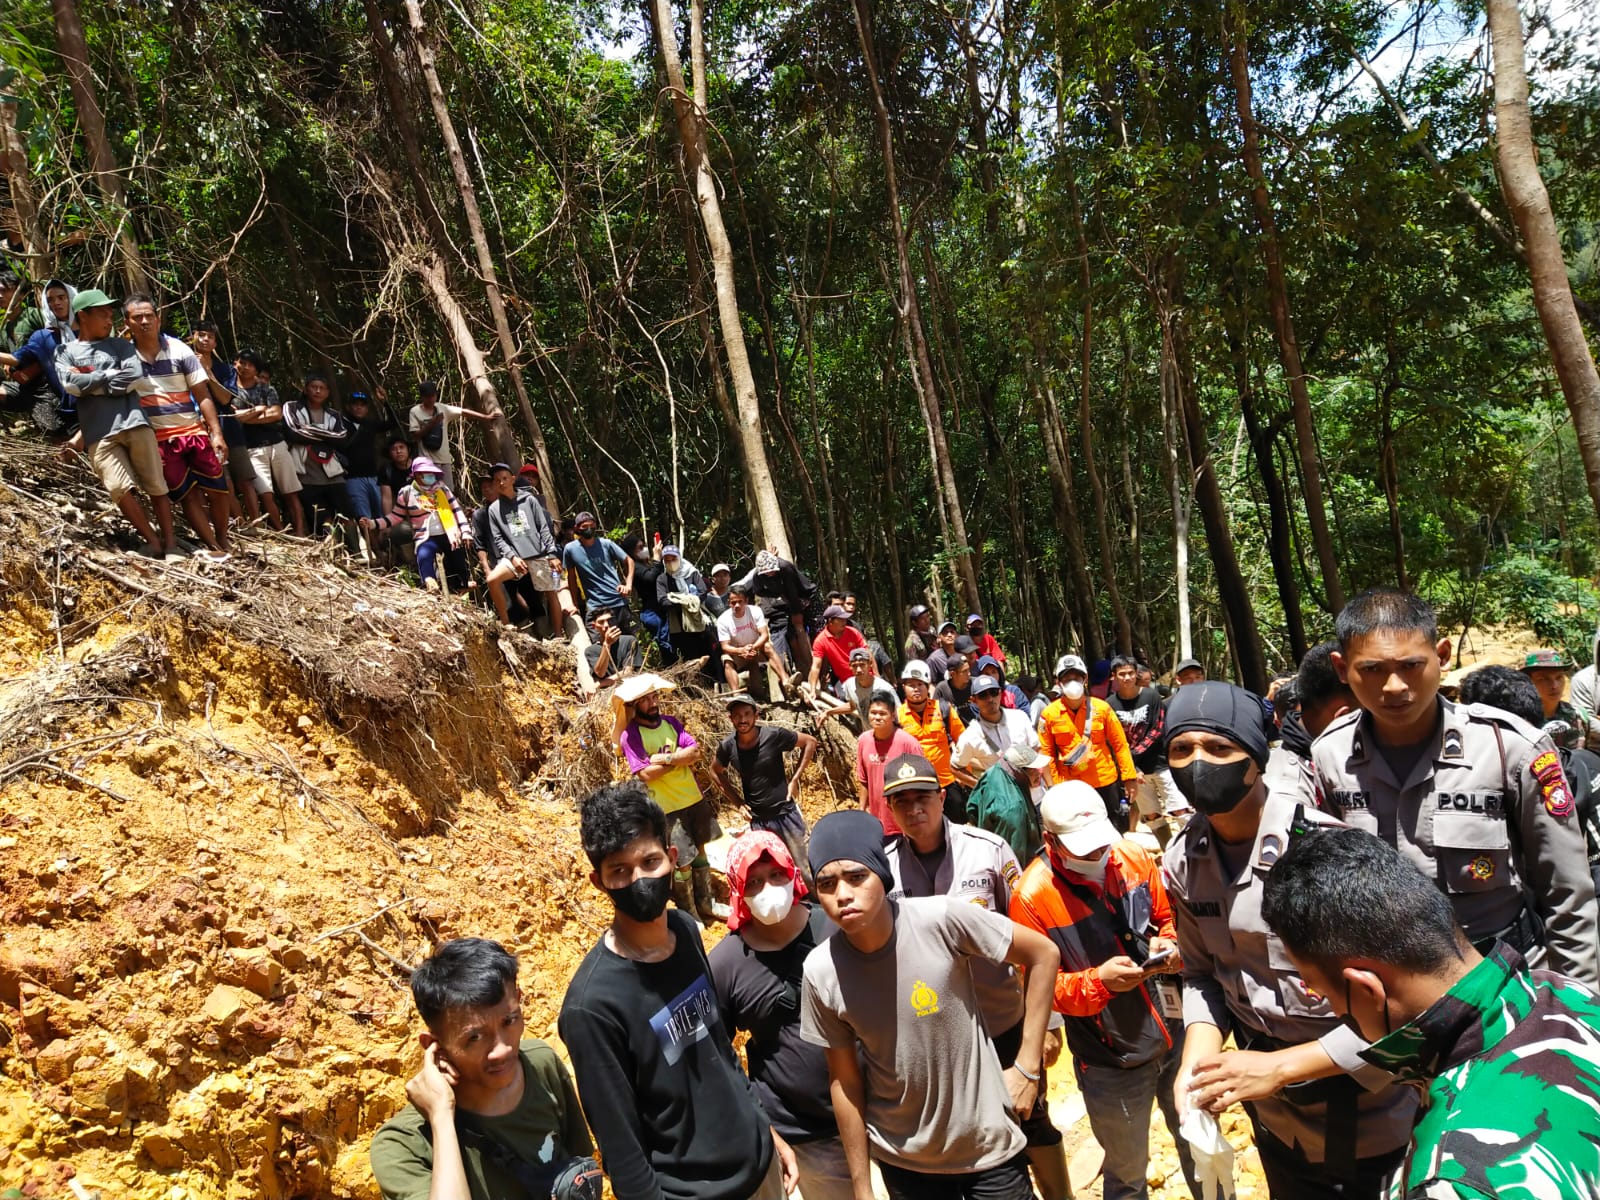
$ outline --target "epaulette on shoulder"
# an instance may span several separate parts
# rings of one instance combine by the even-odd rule
[[[1492,723],[1519,735],[1531,744],[1540,741],[1544,736],[1542,730],[1534,726],[1512,713],[1486,704],[1473,703],[1468,705],[1459,705],[1470,720]]]
[[[1358,722],[1364,711],[1358,707],[1342,713],[1327,725],[1323,731],[1313,742],[1313,747],[1327,738],[1331,735],[1349,728]]]

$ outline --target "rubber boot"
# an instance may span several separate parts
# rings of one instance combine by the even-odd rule
[[[1050,1146],[1028,1147],[1027,1153],[1039,1196],[1046,1200],[1074,1200],[1063,1142]]]
[[[692,873],[694,902],[700,916],[707,925],[712,921],[726,922],[731,912],[727,905],[715,900],[711,887],[710,868],[696,866]]]
[[[672,886],[672,895],[673,901],[677,908],[699,921],[701,920],[691,889],[691,881],[675,873]]]

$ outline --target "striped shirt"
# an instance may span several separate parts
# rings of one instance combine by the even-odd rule
[[[207,375],[191,348],[181,341],[163,334],[157,356],[152,360],[139,353],[144,378],[134,388],[139,392],[141,407],[159,442],[191,435],[205,435],[207,429],[191,389],[207,394]]]

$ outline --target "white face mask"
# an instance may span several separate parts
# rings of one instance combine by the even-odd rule
[[[1081,859],[1062,854],[1062,863],[1069,871],[1100,884],[1105,879],[1110,848],[1106,847],[1094,859]]]
[[[1083,698],[1086,690],[1083,681],[1073,680],[1062,686],[1062,695],[1067,699],[1076,701]]]
[[[745,901],[755,919],[765,925],[774,925],[783,921],[792,909],[794,901],[794,884],[792,880],[783,884],[769,883],[753,896],[746,896]]]

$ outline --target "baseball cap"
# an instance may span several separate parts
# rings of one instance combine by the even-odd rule
[[[578,513],[574,519],[574,526],[580,528],[586,524],[593,525],[598,527],[598,521],[594,514],[586,511]]]
[[[972,624],[980,622],[984,619],[981,614],[975,612],[969,614],[966,619],[966,625],[970,627]]]
[[[957,623],[952,620],[947,620],[938,627],[941,633],[947,629],[952,630],[959,630]]]
[[[1174,676],[1186,670],[1193,669],[1199,669],[1203,671],[1203,664],[1197,659],[1191,657],[1181,660],[1174,669]]]
[[[1521,669],[1526,672],[1536,669],[1558,669],[1565,670],[1570,669],[1572,665],[1560,651],[1551,649],[1539,649],[1527,654]]]
[[[824,610],[823,617],[824,621],[836,619],[848,620],[850,614],[842,606],[836,605],[830,605]]]
[[[893,759],[885,766],[883,794],[887,797],[902,791],[914,789],[939,789],[939,783],[936,771],[927,758],[920,754],[908,752]]]
[[[539,476],[539,469],[537,465],[533,463],[525,463],[515,472],[520,475],[528,475]]]
[[[873,657],[871,650],[866,647],[858,647],[850,651],[849,660],[852,663],[859,661],[872,661]]]
[[[515,473],[513,468],[508,464],[503,462],[497,462],[490,465],[486,472],[486,477],[500,471],[505,471],[509,473]]]
[[[1020,743],[1012,743],[1001,756],[1012,766],[1019,769],[1032,769],[1041,770],[1050,764],[1050,758],[1032,746]]]
[[[1041,821],[1045,829],[1057,837],[1068,854],[1081,858],[1118,840],[1121,835],[1109,819],[1103,798],[1087,783],[1075,780],[1056,784],[1045,792],[1040,808]]]
[[[905,665],[901,673],[901,681],[916,680],[931,684],[931,673],[926,663],[921,660],[912,660]]]
[[[970,690],[970,695],[974,698],[993,692],[998,692],[1002,689],[998,681],[991,676],[985,675],[979,675],[973,680]]]
[[[115,305],[119,302],[108,296],[102,289],[86,289],[76,293],[72,301],[71,310],[75,315],[88,309]]]
[[[761,705],[749,694],[744,692],[736,692],[726,697],[724,701],[724,707],[729,710],[739,705],[748,705],[759,714]]]
[[[993,656],[987,655],[982,655],[977,659],[976,670],[981,673],[989,667],[999,668],[1000,664]]]
[[[931,611],[926,605],[918,604],[912,606],[909,611],[909,618],[914,621],[921,616],[929,613]]]
[[[1054,674],[1056,678],[1069,671],[1077,671],[1087,675],[1087,667],[1083,658],[1074,654],[1064,654],[1056,662]]]
[[[674,545],[667,545],[662,548],[661,554],[663,558],[668,557],[681,557],[681,553],[678,547]]]
[[[719,562],[712,567],[711,572],[713,576],[718,573],[726,571],[731,574],[731,569],[727,563]]]

